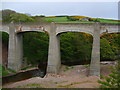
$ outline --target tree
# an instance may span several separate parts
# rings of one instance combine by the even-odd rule
[[[93,21],[96,22],[100,22],[100,20],[101,19],[97,18]]]
[[[101,45],[100,46],[100,53],[101,51],[100,55],[101,53],[100,57],[101,55],[101,60],[108,59],[114,59],[112,58],[116,55],[115,54],[112,49],[111,45],[110,45],[108,40],[106,38],[102,38],[100,41]]]
[[[5,10],[0,11],[2,12],[2,22],[6,23],[10,23],[11,22],[11,18],[10,15],[16,13],[16,12],[12,10],[7,9]]]
[[[67,19],[70,21],[76,21],[80,19],[77,19],[71,16],[67,16]]]
[[[0,35],[2,35],[2,43],[7,46],[8,46],[8,44],[9,34],[5,32],[0,32]]]
[[[107,49],[111,50],[110,51],[106,51],[106,54],[107,56],[111,56],[107,59],[118,59],[114,56],[119,56],[120,54],[120,34],[104,34],[101,38],[101,52],[105,51]],[[107,55],[107,53],[110,53],[110,55]],[[102,58],[104,54],[101,54]],[[107,45],[107,46],[104,45],[108,44]],[[107,40],[102,40],[105,39]],[[104,44],[104,42],[105,42],[105,43]]]
[[[23,43],[24,57],[25,58],[27,59],[28,64],[39,64],[39,62],[43,62],[47,61],[48,51],[48,35],[44,33],[30,32],[29,33],[25,33],[23,36]]]
[[[16,23],[23,23],[34,22],[34,19],[33,19],[25,14],[17,13],[12,14],[10,15],[11,19],[11,21],[15,22]]]
[[[67,32],[69,33],[65,33],[60,35],[61,43],[60,42],[61,46],[61,56],[62,60],[76,61],[80,61],[85,60],[83,61],[87,60],[86,61],[90,60],[91,54],[92,42],[91,38],[92,39],[91,35],[87,35],[86,33],[72,32]]]
[[[37,16],[39,15],[37,15],[35,16],[30,17],[32,18],[36,21],[34,22],[45,22],[44,17],[46,16],[42,15]]]
[[[100,80],[97,82],[101,84],[100,88],[120,88],[120,62],[119,60],[115,67],[112,68],[112,73],[108,75],[110,76],[106,77],[101,76],[101,79],[103,80]]]

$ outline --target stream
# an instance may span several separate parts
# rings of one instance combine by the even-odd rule
[[[43,78],[46,74],[46,72],[47,62],[43,62],[45,63],[39,63],[38,68],[40,69],[35,69],[26,71],[20,72],[13,74],[5,76],[2,77],[2,83],[3,85],[6,84],[15,82],[20,81],[34,77],[39,77]],[[75,65],[79,65],[90,64],[90,61],[83,61],[85,62],[81,61],[83,62],[77,61],[64,61],[66,62],[62,61],[62,64],[69,66]]]

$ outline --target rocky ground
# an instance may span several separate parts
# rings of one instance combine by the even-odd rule
[[[97,82],[99,79],[99,77],[97,76],[88,76],[89,65],[84,65],[68,66],[62,65],[62,67],[59,73],[60,74],[54,75],[56,74],[47,74],[44,78],[38,77],[36,77],[25,80],[13,83],[10,83],[3,86],[3,88],[97,88],[99,87],[99,83]],[[110,64],[103,63],[102,65],[101,63],[101,75],[106,75],[110,74],[111,70],[110,72],[110,67],[114,65]]]

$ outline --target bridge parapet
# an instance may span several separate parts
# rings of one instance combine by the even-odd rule
[[[44,32],[44,27],[42,26],[18,26],[16,29],[16,33],[20,33],[29,32],[36,32],[34,31],[40,32]]]
[[[100,34],[109,33],[120,33],[120,24],[102,24],[101,22],[101,30]]]
[[[9,27],[6,25],[0,25],[0,31],[1,31],[5,32],[9,34]]]
[[[55,23],[56,27],[57,27],[55,33],[56,31],[56,35],[64,32],[83,32],[88,33],[92,35],[93,35],[94,27],[94,23]],[[45,32],[50,33],[50,24],[39,24],[41,25],[37,24],[31,24],[25,25],[27,24],[24,24],[20,25],[15,25],[16,29],[16,33],[32,32],[34,31],[41,32]],[[120,24],[112,24],[104,23],[100,23],[101,27],[100,35],[101,34],[106,33],[120,33]],[[9,25],[0,25],[0,31],[3,31],[8,33],[9,35]]]

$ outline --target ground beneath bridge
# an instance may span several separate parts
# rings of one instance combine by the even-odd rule
[[[99,80],[99,77],[95,76],[89,76],[89,77],[87,76],[88,74],[89,65],[84,65],[68,66],[62,65],[62,67],[59,74],[58,75],[52,74],[47,74],[44,78],[36,77],[21,81],[13,83],[10,83],[3,86],[3,88],[97,88],[99,87],[99,83],[96,82]],[[114,65],[102,64],[101,67],[101,73],[102,75],[106,75],[110,74],[111,71],[110,68],[112,66]]]

